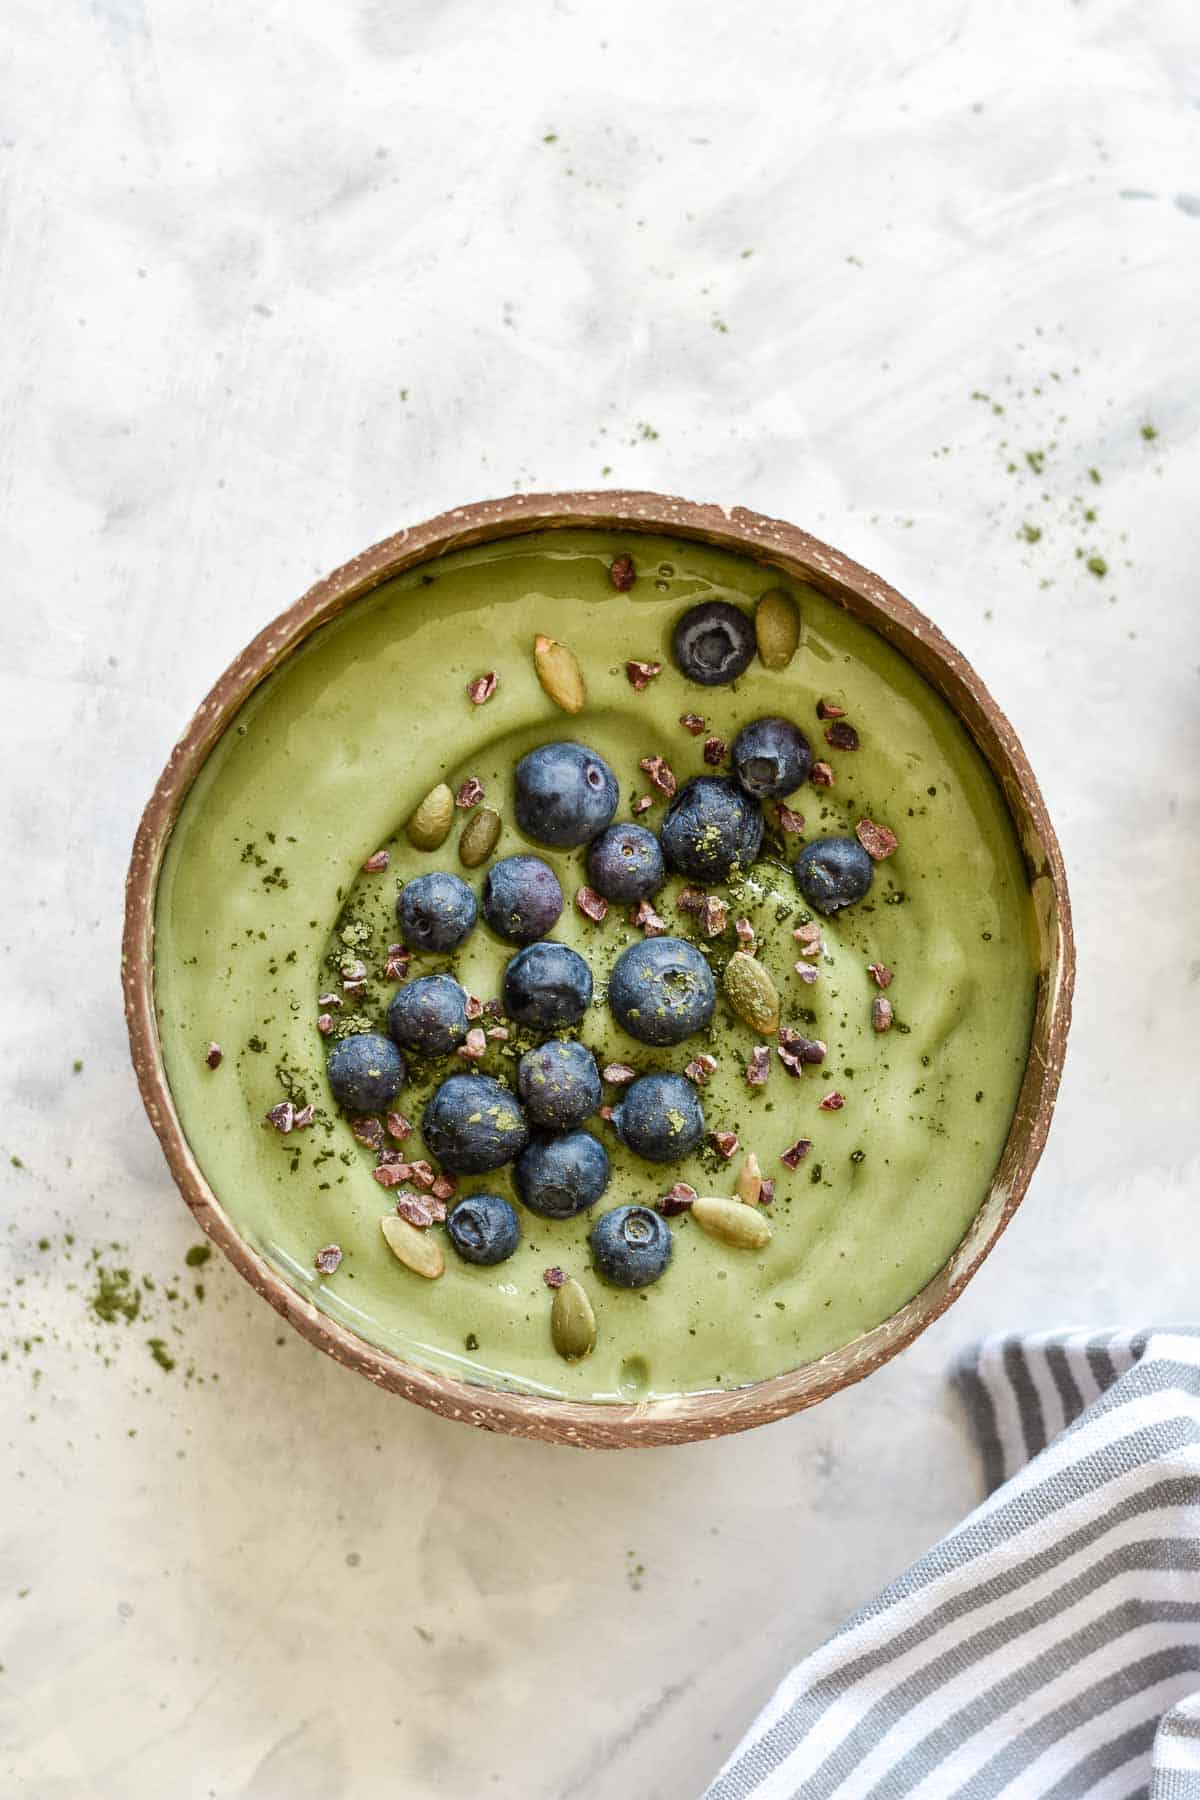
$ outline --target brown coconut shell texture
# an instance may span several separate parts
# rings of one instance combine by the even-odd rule
[[[460,507],[378,543],[320,582],[258,635],[219,679],[173,750],[140,821],[127,880],[122,978],[132,1057],[142,1097],[176,1183],[203,1230],[247,1281],[311,1343],[369,1380],[446,1418],[513,1435],[584,1447],[611,1448],[677,1443],[749,1429],[813,1405],[866,1376],[910,1343],[954,1301],[1001,1235],[1023,1197],[1046,1138],[1063,1064],[1073,988],[1074,948],[1064,863],[1040,790],[1015,732],[970,666],[926,617],[876,575],[790,524],[748,512],[646,493],[601,491],[517,496]],[[971,1227],[946,1264],[913,1299],[873,1330],[813,1363],[739,1389],[695,1394],[628,1405],[558,1400],[490,1388],[421,1369],[369,1344],[315,1308],[250,1248],[208,1185],[192,1153],[167,1084],[154,1007],[154,918],[156,889],[164,853],[184,798],[208,754],[249,694],[309,635],[387,579],[455,550],[530,532],[583,526],[614,532],[636,557],[638,533],[662,533],[740,553],[774,574],[811,584],[872,628],[911,663],[957,714],[995,775],[1018,831],[1034,899],[1039,933],[1039,983],[1029,1058],[1010,1131],[988,1193]]]

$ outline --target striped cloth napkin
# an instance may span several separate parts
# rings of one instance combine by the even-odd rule
[[[1119,1333],[1012,1335],[986,1341],[956,1372],[986,1461],[990,1497],[975,1513],[788,1675],[713,1784],[705,1800],[1079,1800],[1200,1800],[1200,1327]]]

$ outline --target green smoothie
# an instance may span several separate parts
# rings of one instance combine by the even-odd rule
[[[805,1365],[887,1319],[946,1262],[983,1201],[1004,1144],[1025,1066],[1035,998],[1035,923],[1019,847],[999,790],[975,747],[943,701],[872,631],[831,601],[792,583],[802,619],[800,645],[789,667],[770,671],[757,658],[732,686],[704,687],[686,681],[671,661],[671,628],[692,603],[720,597],[751,611],[764,590],[781,584],[750,559],[692,543],[559,530],[456,553],[385,585],[316,634],[252,695],[193,784],[166,852],[156,915],[156,994],[166,1066],[179,1114],[203,1172],[244,1236],[299,1292],[371,1344],[471,1382],[586,1400],[626,1401],[734,1387]],[[436,868],[463,875],[478,896],[486,869],[461,867],[456,843],[473,810],[459,809],[448,840],[432,852],[414,849],[403,831],[420,800],[440,781],[457,791],[470,776],[504,821],[492,858],[528,851],[554,866],[568,903],[552,934],[588,958],[597,996],[578,1032],[602,1063],[682,1072],[698,1052],[717,1061],[701,1096],[710,1134],[736,1133],[731,1159],[711,1143],[670,1168],[641,1161],[600,1117],[588,1122],[613,1158],[609,1191],[590,1215],[543,1220],[520,1207],[522,1243],[510,1259],[492,1268],[467,1265],[445,1239],[445,1273],[432,1281],[406,1269],[388,1250],[379,1223],[395,1198],[373,1179],[375,1157],[332,1102],[323,1071],[330,1043],[353,1029],[382,1030],[395,980],[385,977],[398,886]],[[735,889],[726,931],[707,939],[672,878],[653,903],[670,931],[705,948],[718,977],[737,947],[734,920],[748,919],[782,998],[784,1023],[827,1045],[826,1061],[798,1075],[721,996],[711,1028],[673,1048],[650,1049],[619,1029],[603,1000],[612,963],[640,937],[629,906],[593,923],[572,903],[586,877],[585,852],[534,845],[516,829],[512,808],[513,767],[528,750],[555,739],[577,740],[616,772],[622,798],[615,819],[660,820],[667,802],[638,765],[660,756],[681,784],[704,764],[710,735],[730,743],[745,723],[771,713],[792,719],[831,768],[833,784],[803,787],[784,804],[804,817],[782,830],[773,803],[761,857]],[[740,1250],[706,1235],[686,1212],[671,1220],[675,1251],[664,1276],[638,1291],[608,1285],[592,1270],[587,1235],[601,1211],[633,1200],[652,1206],[679,1179],[706,1196],[731,1196],[746,1151],[775,1182],[770,1243]],[[900,848],[876,865],[870,892],[826,919],[807,908],[791,873],[792,859],[814,837],[852,834],[864,816],[891,829]],[[499,996],[512,952],[482,921],[449,957],[413,957],[410,974],[452,972],[473,996]],[[422,1105],[447,1074],[475,1070],[513,1084],[520,1037],[490,1040],[483,1062],[449,1061],[411,1073],[395,1104],[417,1127],[404,1153],[426,1156],[419,1134]],[[555,1265],[584,1284],[596,1314],[597,1340],[577,1363],[556,1354],[544,1270]],[[537,634],[569,644],[584,669],[588,704],[577,716],[560,711],[539,684],[532,659]],[[344,963],[366,964],[366,981],[317,1030],[322,992],[341,991]],[[855,751],[829,746],[816,702],[833,703],[859,734]],[[283,1099],[315,1106],[314,1124],[282,1135],[263,1116]],[[515,1197],[510,1170],[459,1178],[458,1196],[481,1189]],[[630,551],[638,578],[629,593],[615,588],[609,563]],[[745,1072],[756,1045],[769,1046],[771,1076],[752,1087]],[[885,1032],[872,1014],[883,964],[894,1022]],[[628,677],[627,659],[663,664],[641,692]],[[313,1256],[332,1242],[344,1255],[335,1273],[319,1274]],[[807,959],[795,928],[817,919],[821,946]],[[497,671],[492,698],[473,704],[467,684]],[[795,1170],[780,1160],[798,1138],[812,1141]],[[364,872],[372,853],[391,852],[387,869]]]

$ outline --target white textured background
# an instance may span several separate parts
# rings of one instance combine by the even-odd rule
[[[0,1318],[0,1790],[8,1800],[376,1800],[691,1800],[786,1666],[973,1504],[978,1475],[944,1377],[957,1348],[988,1328],[1197,1316],[1196,1019],[1196,526],[1200,471],[1200,25],[1193,0],[765,1],[713,10],[683,0],[484,4],[438,0],[6,0],[2,68],[0,775],[3,791]],[[896,1364],[813,1414],[722,1444],[591,1458],[451,1427],[372,1390],[290,1336],[225,1268],[183,1269],[193,1232],[136,1100],[117,1001],[120,882],[137,813],[189,709],[248,636],[322,572],[396,527],[471,497],[605,481],[748,504],[813,529],[894,580],[971,656],[1023,735],[1065,841],[1082,947],[1077,1021],[1061,1109],[1038,1178],[1006,1241],[957,1308]],[[89,1308],[95,1256],[154,1281],[135,1324],[102,1324]],[[162,1336],[177,1367],[157,1368],[147,1338]]]

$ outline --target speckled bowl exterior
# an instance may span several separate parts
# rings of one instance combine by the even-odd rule
[[[1073,996],[1074,950],[1064,862],[1038,786],[1015,732],[967,662],[922,614],[878,577],[790,524],[751,513],[637,491],[519,495],[460,507],[378,543],[320,582],[258,635],[219,679],[173,750],[141,819],[127,879],[122,978],[132,1057],[143,1100],[177,1185],[202,1228],[250,1284],[311,1343],[379,1385],[446,1417],[508,1434],[585,1447],[611,1448],[677,1443],[749,1429],[806,1408],[871,1373],[907,1345],[954,1301],[998,1239],[1021,1201],[1044,1145],[1061,1075]],[[1018,831],[1039,929],[1039,984],[1029,1058],[1009,1134],[987,1196],[966,1235],[943,1267],[912,1300],[874,1329],[814,1363],[746,1387],[628,1405],[556,1400],[477,1385],[421,1369],[374,1347],[316,1309],[249,1247],[204,1178],[188,1143],[166,1078],[154,1004],[154,924],[156,891],[164,854],[181,805],[207,756],[247,697],[310,634],[384,581],[454,550],[529,532],[582,526],[618,532],[633,542],[639,532],[671,534],[737,552],[786,577],[811,584],[872,628],[907,659],[955,711],[995,775]]]

